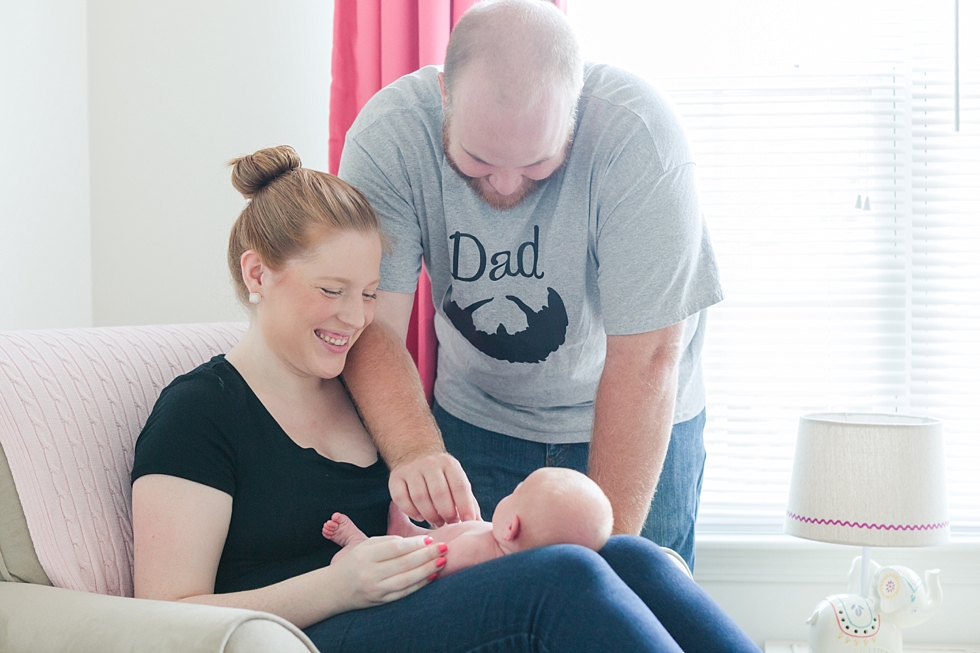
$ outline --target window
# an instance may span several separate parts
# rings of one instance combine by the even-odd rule
[[[709,312],[704,364],[708,386],[707,463],[699,522],[700,532],[780,533],[799,416],[816,411],[867,411],[924,414],[944,420],[951,516],[954,535],[980,533],[980,5],[964,2],[959,14],[959,78],[960,130],[954,132],[954,3],[752,1],[740,3],[700,0],[687,3],[567,0],[567,8],[588,59],[620,65],[646,78],[671,96],[686,124],[698,164],[703,206],[719,260],[727,299]]]

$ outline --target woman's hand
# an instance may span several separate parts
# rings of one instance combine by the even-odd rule
[[[444,555],[449,548],[446,544],[433,542],[431,537],[417,536],[406,538],[395,536],[381,536],[370,538],[347,549],[343,558],[334,562],[330,567],[337,576],[337,586],[348,590],[350,594],[345,602],[347,610],[367,608],[402,598],[435,580],[438,572],[447,563]]]

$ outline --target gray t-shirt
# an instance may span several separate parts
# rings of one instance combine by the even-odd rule
[[[667,100],[641,79],[608,65],[587,64],[573,141],[566,165],[516,208],[500,211],[487,206],[447,163],[442,146],[442,107],[436,67],[426,67],[385,87],[367,103],[348,132],[339,175],[365,192],[394,242],[393,252],[383,259],[381,289],[404,293],[415,292],[422,257],[431,279],[439,348],[435,398],[449,413],[476,426],[520,438],[547,443],[584,442],[590,439],[596,390],[604,363],[606,335],[638,334],[686,321],[674,424],[692,418],[702,410],[705,401],[700,359],[705,327],[704,309],[722,299],[717,267],[699,203],[693,161],[682,127]]]

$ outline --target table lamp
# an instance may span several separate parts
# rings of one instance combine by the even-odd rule
[[[870,546],[908,547],[931,546],[947,542],[950,534],[946,496],[945,467],[942,426],[938,420],[922,417],[868,413],[822,413],[803,416],[800,421],[784,530],[791,535],[812,540],[863,547],[861,559],[855,559],[849,575],[849,593],[824,598],[808,621],[810,653],[863,650],[902,653],[902,629],[926,620],[943,604],[937,569],[927,572],[925,583],[911,570],[904,567],[880,567],[870,559]]]

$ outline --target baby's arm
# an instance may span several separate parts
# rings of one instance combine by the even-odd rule
[[[446,564],[438,574],[444,576],[503,555],[502,551],[493,536],[491,523],[487,522],[463,522],[442,527],[432,532],[435,539],[447,542],[451,539],[452,543],[449,550],[446,554]],[[452,527],[471,526],[464,529],[456,529]],[[454,529],[449,532],[441,534],[446,529]]]
[[[438,542],[453,543],[445,557],[447,561],[446,566],[440,571],[440,575],[447,575],[481,562],[497,557],[502,554],[492,535],[492,524],[481,520],[454,523],[430,530],[417,526],[392,502],[389,509],[388,534],[406,537],[422,534],[428,535]]]
[[[448,542],[453,541],[464,535],[479,534],[492,531],[492,523],[483,521],[470,521],[466,522],[459,522],[451,524],[447,524],[441,527],[423,532],[429,534],[437,541]]]

